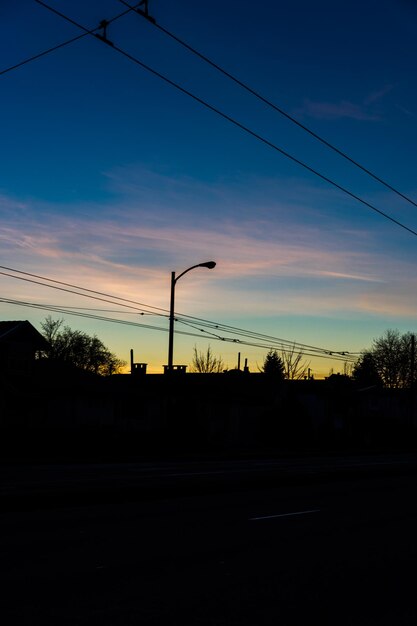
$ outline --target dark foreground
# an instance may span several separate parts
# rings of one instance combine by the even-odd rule
[[[105,490],[93,504],[69,499],[68,505],[35,507],[34,501],[1,513],[0,555],[1,621],[4,625],[148,625],[304,625],[404,625],[417,623],[416,585],[417,581],[417,475],[410,467],[401,472],[379,471],[316,475],[313,481],[307,466],[304,479],[285,481],[229,481],[227,489],[198,488],[198,472],[194,472],[193,489],[174,489],[183,479],[179,470],[170,491],[157,489],[164,481],[155,484],[154,497],[139,499],[110,497],[106,503]]]

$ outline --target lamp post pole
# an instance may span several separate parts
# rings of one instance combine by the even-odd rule
[[[171,274],[171,287],[170,306],[169,329],[169,339],[168,362],[168,371],[171,372],[173,364],[173,351],[174,329],[174,314],[175,292],[175,288],[176,282],[175,273],[174,270]]]
[[[192,270],[199,267],[205,267],[209,269],[213,269],[217,264],[213,261],[208,261],[210,262],[201,263],[190,267],[184,271],[176,277],[175,272],[171,272],[171,281],[170,304],[169,329],[168,363],[168,372],[172,372],[173,368],[173,354],[174,332],[174,328],[175,316],[174,312],[175,302],[175,287],[177,282],[183,275]]]

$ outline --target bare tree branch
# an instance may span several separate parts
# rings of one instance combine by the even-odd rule
[[[194,346],[193,353],[193,359],[191,367],[191,372],[198,373],[221,373],[224,369],[224,365],[223,361],[221,357],[215,357],[212,352],[211,348],[209,345],[206,352],[198,352],[197,348],[198,347]]]
[[[295,343],[287,350],[282,350],[281,352],[285,376],[289,380],[299,380],[307,376],[309,366],[310,362],[303,360],[304,356],[303,352],[296,350]]]

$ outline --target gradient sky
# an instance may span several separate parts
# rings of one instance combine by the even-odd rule
[[[176,311],[186,314],[333,350],[360,352],[388,328],[417,332],[417,238],[322,180],[139,67],[93,36],[89,36],[1,76],[0,229],[1,265],[168,309],[170,273],[213,258],[218,264],[214,270],[199,269],[189,273],[177,284]],[[197,2],[193,0],[150,0],[150,11],[159,23],[417,202],[417,126],[416,47],[417,6],[413,0],[352,0],[338,3],[322,0]],[[417,231],[417,208],[388,190],[182,48],[142,18],[131,12],[110,26],[108,36],[118,46],[410,228]],[[82,32],[32,0],[3,0],[0,9],[0,69],[5,69]],[[132,347],[137,361],[147,362],[149,371],[160,371],[167,360],[167,333],[64,315],[67,325],[99,336],[110,349],[127,361]],[[48,304],[117,310],[110,305],[0,275],[2,298]],[[266,350],[220,342],[200,332],[199,338],[176,335],[174,362],[190,364],[193,345],[204,351],[209,343],[230,368],[235,366],[239,349],[253,371],[262,363]],[[90,29],[125,10],[118,0],[50,0],[49,4]],[[38,328],[48,312],[0,302],[0,320],[28,319]],[[121,308],[110,316],[168,329],[167,318],[139,315]],[[310,360],[317,378],[344,364],[325,359]]]

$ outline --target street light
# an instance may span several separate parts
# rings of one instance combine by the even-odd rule
[[[213,269],[216,265],[215,261],[210,261],[191,266],[176,277],[174,270],[171,274],[171,290],[170,307],[169,330],[169,339],[168,362],[168,372],[172,372],[173,368],[173,352],[174,330],[174,313],[175,293],[175,289],[176,283],[183,275],[192,270],[199,267],[204,267],[209,269]]]

